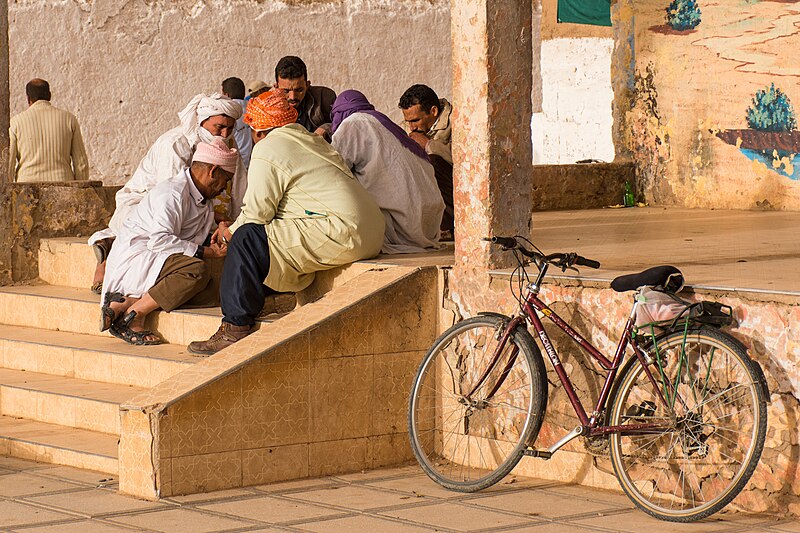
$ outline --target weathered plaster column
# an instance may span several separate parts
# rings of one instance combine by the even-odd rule
[[[453,94],[455,114],[453,128],[456,234],[456,264],[451,295],[467,311],[478,311],[488,287],[488,270],[510,265],[509,258],[479,239],[491,235],[529,235],[531,215],[531,191],[532,153],[530,125],[532,109],[532,3],[515,0],[451,0],[451,24],[453,59]]]
[[[9,49],[8,26],[8,4],[7,0],[0,0],[0,183],[8,183],[8,178],[6,175],[7,167],[8,149],[9,139],[8,134],[10,115],[9,68]]]
[[[614,39],[614,48],[611,66],[611,77],[614,99],[612,104],[613,124],[612,134],[615,148],[615,162],[631,161],[633,157],[630,147],[630,137],[632,133],[628,121],[628,114],[630,110],[635,88],[635,48],[634,5],[633,0],[613,0],[611,12],[612,24],[612,32]]]

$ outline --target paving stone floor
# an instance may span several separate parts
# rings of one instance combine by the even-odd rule
[[[118,494],[116,480],[100,473],[4,457],[0,457],[0,531],[60,532],[153,531],[176,532],[259,531],[378,533],[439,531],[446,532],[479,531],[589,532],[596,531],[649,532],[734,532],[743,531],[800,532],[800,522],[774,516],[721,513],[705,521],[689,525],[660,522],[636,510],[622,494],[539,480],[511,476],[497,485],[480,493],[468,495],[446,491],[427,479],[416,465],[337,476],[165,499],[160,502],[147,502]]]

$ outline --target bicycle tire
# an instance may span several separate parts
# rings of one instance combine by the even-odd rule
[[[675,522],[692,522],[712,515],[730,503],[746,485],[757,465],[763,449],[767,426],[766,390],[760,368],[750,360],[743,345],[719,330],[705,328],[688,332],[684,343],[684,331],[670,333],[657,340],[649,352],[654,362],[648,366],[667,400],[675,408],[668,408],[658,401],[652,385],[637,358],[632,358],[622,370],[611,403],[609,422],[612,426],[663,421],[671,426],[667,431],[647,433],[616,433],[609,436],[610,454],[615,474],[626,494],[638,508],[658,519]],[[660,373],[656,359],[662,361],[666,374]],[[677,383],[677,394],[674,388],[665,387],[665,383]],[[686,358],[679,357],[683,348]],[[672,413],[674,422],[667,422]]]
[[[520,326],[512,333],[499,361],[473,397],[472,404],[458,403],[469,391],[489,363],[496,337],[504,329],[505,317],[493,315],[482,315],[456,323],[439,337],[423,359],[413,383],[409,406],[409,433],[412,449],[421,467],[430,478],[445,488],[461,492],[474,492],[491,486],[507,475],[521,459],[525,450],[540,430],[547,404],[547,378],[542,356],[526,328]],[[509,361],[511,366],[501,386],[487,402],[486,398]],[[510,345],[518,348],[516,358],[512,360]]]

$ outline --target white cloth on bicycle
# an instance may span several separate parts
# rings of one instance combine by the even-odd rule
[[[639,302],[636,313],[636,327],[655,322],[675,319],[686,307],[686,303],[682,301],[673,295],[661,291],[657,291],[649,287],[645,287],[640,290],[638,298]]]

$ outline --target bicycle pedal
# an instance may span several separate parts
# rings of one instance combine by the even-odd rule
[[[551,451],[547,450],[530,449],[526,449],[523,453],[524,457],[525,456],[540,458],[547,460],[551,458],[553,454]]]

